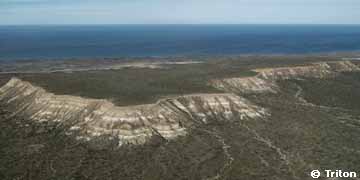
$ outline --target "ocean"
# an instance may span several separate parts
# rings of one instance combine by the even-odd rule
[[[131,57],[201,56],[212,55],[233,55],[256,54],[299,54],[360,51],[360,25],[71,25],[43,26],[0,26],[0,60],[23,59],[55,59],[78,58],[108,58]]]

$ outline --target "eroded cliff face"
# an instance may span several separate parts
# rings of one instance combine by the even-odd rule
[[[16,78],[12,78],[7,84],[0,88],[0,103],[15,114],[30,118],[36,121],[56,121],[62,123],[66,123],[70,125],[70,131],[79,131],[81,135],[79,138],[86,139],[107,135],[118,138],[120,144],[142,144],[155,135],[169,140],[186,134],[188,129],[197,124],[204,124],[214,121],[245,120],[266,118],[265,117],[271,114],[265,109],[257,106],[244,98],[232,93],[255,93],[270,92],[277,93],[279,90],[275,80],[307,77],[324,78],[334,76],[339,72],[354,71],[360,71],[359,67],[349,61],[317,63],[306,66],[260,69],[253,70],[259,73],[257,76],[244,78],[235,78],[216,80],[210,82],[213,86],[226,92],[221,94],[194,94],[159,100],[157,103],[144,105],[121,107],[117,106],[106,100],[99,100],[63,95],[56,95],[48,92],[42,88]]]
[[[120,144],[128,143],[133,144],[144,144],[152,135],[158,135],[166,139],[171,139],[186,134],[186,128],[195,123],[206,123],[213,120],[219,121],[232,119],[232,117],[237,116],[241,119],[248,119],[262,117],[266,114],[265,110],[254,105],[245,99],[233,94],[196,94],[183,96],[175,98],[159,100],[156,104],[123,107],[119,107],[106,100],[99,100],[63,95],[55,95],[46,91],[43,88],[34,86],[29,83],[13,77],[9,82],[0,89],[0,100],[8,109],[17,114],[25,117],[29,117],[36,121],[55,121],[72,124],[70,129],[81,131],[82,136],[78,138],[91,139],[89,138],[105,135],[111,135],[119,138]]]
[[[219,89],[227,92],[242,93],[256,93],[271,92],[275,93],[279,90],[275,80],[284,79],[295,79],[308,77],[319,78],[325,78],[329,77],[334,76],[338,73],[343,72],[359,71],[360,69],[357,65],[349,61],[337,61],[335,62],[325,62],[315,63],[310,65],[304,66],[287,67],[273,68],[255,69],[254,71],[259,74],[253,77],[239,78],[218,79],[210,82],[213,86]]]

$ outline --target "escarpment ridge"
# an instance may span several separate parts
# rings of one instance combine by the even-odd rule
[[[120,107],[115,105],[107,100],[91,99],[67,95],[56,95],[47,91],[40,87],[35,86],[30,83],[13,77],[7,84],[0,88],[0,103],[5,106],[8,110],[18,115],[29,118],[35,121],[54,121],[62,123],[68,123],[71,125],[70,130],[75,130],[79,131],[81,135],[79,138],[89,139],[100,136],[107,135],[118,137],[120,144],[143,144],[153,136],[160,136],[165,139],[169,140],[186,134],[188,128],[195,124],[205,124],[211,121],[226,121],[234,119],[244,120],[249,119],[258,119],[266,117],[269,113],[266,109],[257,106],[248,100],[240,96],[232,93],[248,93],[277,92],[278,88],[275,80],[307,77],[324,78],[333,76],[341,72],[360,71],[358,66],[349,61],[339,61],[337,62],[324,62],[303,66],[260,69],[254,69],[259,74],[253,77],[211,80],[210,84],[219,89],[225,91],[225,93],[213,94],[192,94],[159,100],[157,103],[152,104]]]
[[[350,61],[334,61],[330,62],[324,62],[314,63],[310,65],[289,67],[267,68],[257,69],[252,70],[258,73],[255,77],[236,78],[218,79],[210,81],[210,84],[216,88],[227,92],[244,93],[256,93],[271,92],[275,93],[279,90],[276,84],[276,80],[283,79],[293,79],[310,77],[315,78],[325,78],[329,77],[334,76],[338,73],[342,72],[346,72],[359,71],[360,67]]]
[[[46,91],[43,88],[34,86],[28,82],[23,81],[17,78],[12,78],[9,82],[0,89],[0,102],[15,113],[30,118],[36,121],[51,121],[68,122],[72,125],[70,129],[82,131],[83,137],[87,139],[103,135],[110,135],[118,137],[121,144],[125,143],[136,144],[142,144],[153,135],[159,135],[166,139],[171,139],[178,136],[186,134],[186,128],[190,126],[194,123],[206,123],[212,120],[227,120],[234,116],[238,116],[242,119],[247,118],[255,118],[263,116],[267,113],[265,110],[254,105],[245,99],[233,94],[194,94],[168,99],[163,99],[154,104],[123,107],[119,107],[106,100],[97,100],[65,95],[55,95]]]

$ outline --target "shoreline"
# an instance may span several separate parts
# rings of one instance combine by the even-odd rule
[[[60,59],[40,59],[18,60],[8,60],[4,61],[0,60],[0,74],[15,74],[54,73],[60,72],[67,73],[89,71],[116,70],[132,68],[137,69],[166,69],[173,65],[183,65],[204,63],[211,62],[240,61],[238,62],[267,61],[272,62],[283,61],[288,61],[287,63],[291,64],[296,63],[296,61],[302,62],[323,61],[359,60],[360,56],[360,51],[355,52],[339,52],[335,53],[313,54],[262,54],[253,54],[213,56],[182,56],[174,57],[176,56],[162,57],[138,57],[130,58],[132,57],[114,58],[84,58],[78,59],[74,58]]]
[[[0,57],[0,63],[7,62],[23,62],[30,61],[28,62],[43,61],[83,61],[92,60],[90,61],[97,60],[112,60],[119,61],[117,60],[125,61],[129,61],[148,60],[152,61],[153,60],[172,60],[181,59],[188,60],[196,58],[203,58],[207,59],[220,58],[255,57],[311,57],[315,56],[319,57],[324,56],[333,57],[348,56],[360,56],[360,48],[359,50],[345,51],[316,52],[306,53],[250,53],[228,54],[204,54],[182,55],[168,55],[148,56],[144,55],[144,56],[138,55],[140,56],[126,56],[92,57],[69,57],[40,57],[18,58],[6,58]],[[346,57],[351,58],[353,57]]]
[[[91,57],[82,56],[74,57],[76,56],[63,57],[57,56],[59,57],[40,57],[18,58],[5,58],[0,56],[0,64],[4,62],[25,62],[30,61],[28,62],[45,61],[80,61],[93,60],[97,61],[106,60],[112,60],[119,61],[117,60],[125,61],[152,60],[162,60],[189,59],[187,60],[194,59],[206,59],[221,58],[254,57],[298,57],[327,56],[331,57],[348,56],[342,58],[358,58],[356,57],[348,57],[351,56],[356,56],[360,57],[360,49],[358,50],[352,50],[320,52],[315,52],[289,53],[249,53],[227,54],[191,54],[185,55],[187,54],[159,55],[149,56],[145,55],[133,56],[125,56]]]

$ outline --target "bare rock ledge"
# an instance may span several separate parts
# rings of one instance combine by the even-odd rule
[[[89,139],[93,137],[104,135],[112,135],[118,137],[121,144],[127,143],[134,144],[142,144],[153,135],[159,135],[166,139],[172,139],[178,136],[186,134],[186,127],[190,126],[194,123],[206,123],[211,120],[227,120],[236,115],[241,119],[262,117],[266,114],[265,110],[254,105],[245,99],[233,94],[193,94],[170,99],[163,99],[154,104],[123,107],[119,107],[106,100],[87,99],[79,97],[63,95],[55,95],[46,91],[43,88],[34,86],[29,83],[13,77],[7,84],[0,88],[0,101],[13,112],[32,119],[36,121],[50,121],[69,122],[74,125],[69,129],[77,130],[81,130],[84,138]]]
[[[322,62],[304,66],[286,67],[275,68],[255,69],[254,71],[258,73],[255,77],[238,78],[218,79],[210,81],[210,84],[218,89],[228,92],[239,93],[243,94],[254,93],[261,93],[268,92],[275,93],[279,90],[275,80],[284,79],[294,79],[310,77],[315,78],[326,78],[335,76],[341,72],[348,72],[359,71],[360,67],[354,64],[350,61],[335,61],[331,62]]]
[[[0,88],[0,102],[13,113],[27,117],[39,122],[44,121],[55,121],[71,124],[70,130],[79,130],[82,134],[80,138],[88,139],[104,135],[108,135],[118,137],[120,145],[125,144],[142,144],[155,135],[160,136],[169,140],[186,134],[186,130],[196,123],[200,124],[212,121],[225,121],[233,119],[245,120],[265,118],[270,113],[265,109],[257,106],[245,99],[233,93],[256,93],[271,92],[276,93],[278,90],[275,80],[307,77],[324,78],[333,76],[340,72],[355,71],[360,71],[359,67],[349,61],[340,61],[338,62],[327,62],[317,63],[306,66],[260,69],[253,70],[259,73],[255,77],[240,78],[220,79],[209,82],[215,87],[229,93],[217,94],[194,94],[159,100],[156,104],[152,104],[135,106],[119,107],[106,100],[88,99],[80,97],[64,95],[56,95],[48,92],[44,89],[33,85],[17,78],[12,78],[7,84]]]

